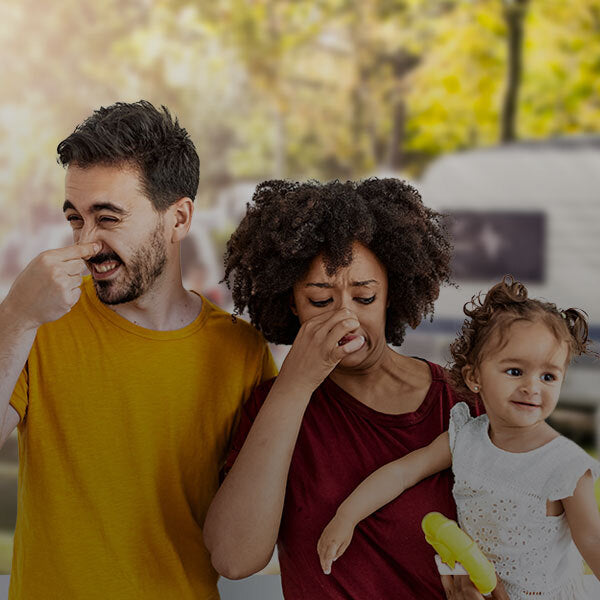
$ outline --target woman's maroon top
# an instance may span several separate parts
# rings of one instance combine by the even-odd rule
[[[358,524],[351,543],[343,556],[333,563],[331,575],[322,574],[317,551],[317,540],[340,504],[365,478],[379,467],[431,442],[448,427],[450,409],[458,400],[446,380],[441,366],[429,363],[432,375],[432,383],[424,400],[415,412],[397,415],[381,413],[360,402],[327,378],[314,393],[305,413],[291,463],[278,542],[278,549],[285,600],[386,600],[394,598],[405,600],[441,599],[445,597],[434,561],[434,551],[425,541],[421,526],[422,516],[431,511],[438,511],[456,520],[456,511],[451,492],[453,481],[450,469],[427,478]],[[231,467],[272,384],[272,380],[257,388],[245,406],[226,469]]]

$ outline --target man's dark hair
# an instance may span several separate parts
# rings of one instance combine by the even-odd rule
[[[141,100],[134,103],[118,102],[108,107],[102,107],[75,128],[74,132],[57,146],[58,162],[66,167],[71,164],[84,168],[96,165],[132,166],[138,170],[143,189],[157,211],[164,211],[181,197],[195,198],[199,180],[199,159],[193,143],[185,129],[180,126],[177,119],[173,119],[165,105],[158,111],[149,101]]]
[[[356,182],[332,182],[323,184],[313,181],[301,183],[279,180],[265,181],[258,186],[244,218],[228,242],[225,260],[225,279],[231,288],[236,312],[240,315],[247,307],[252,323],[273,343],[292,344],[300,326],[298,318],[289,310],[293,285],[305,275],[315,257],[322,254],[329,276],[352,261],[352,242],[360,242],[375,254],[387,270],[389,303],[386,318],[386,341],[396,345],[402,344],[407,324],[415,328],[426,314],[433,313],[433,302],[438,296],[441,285],[449,281],[451,248],[440,215],[424,206],[417,190],[399,179],[372,179]]]

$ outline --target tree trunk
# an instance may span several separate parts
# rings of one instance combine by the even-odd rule
[[[504,143],[516,140],[516,121],[518,94],[521,80],[522,66],[523,24],[528,6],[530,0],[504,0],[505,9],[504,14],[508,31],[508,65],[507,84],[503,102],[501,122],[501,139]]]
[[[389,57],[393,67],[395,83],[390,98],[390,104],[392,115],[392,129],[389,140],[386,155],[386,164],[389,169],[394,170],[399,170],[403,162],[403,151],[406,132],[407,110],[405,99],[405,77],[420,63],[420,58],[416,55],[404,49],[400,49],[393,56]]]
[[[391,107],[392,113],[392,130],[389,138],[387,151],[386,166],[391,170],[400,170],[403,160],[403,148],[405,136],[406,114],[406,104],[402,96],[394,99]]]
[[[273,171],[276,178],[282,178],[286,176],[287,148],[286,123],[284,113],[280,105],[277,105],[273,112],[273,118],[275,126],[274,157]]]

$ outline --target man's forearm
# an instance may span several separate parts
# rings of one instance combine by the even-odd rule
[[[10,399],[18,379],[27,359],[35,338],[37,329],[33,328],[22,321],[19,317],[18,311],[12,306],[9,300],[5,299],[0,305],[0,447],[15,426],[7,417]]]

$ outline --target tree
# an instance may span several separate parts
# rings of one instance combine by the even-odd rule
[[[62,197],[62,174],[52,161],[57,143],[96,107],[120,100],[146,99],[168,105],[190,132],[200,152],[202,181],[199,204],[212,203],[220,188],[239,178],[260,179],[273,176],[331,178],[356,178],[380,168],[419,170],[440,153],[496,143],[501,139],[599,131],[600,127],[600,0],[339,0],[126,0],[99,0],[95,3],[58,0],[41,12],[35,0],[0,0],[0,51],[5,58],[0,107],[0,200],[3,211],[0,236],[17,222],[29,223],[32,205],[59,207]]]
[[[508,56],[508,76],[502,111],[501,142],[510,142],[516,138],[515,127],[519,87],[521,82],[522,62],[523,26],[529,0],[504,0],[504,14],[507,26]]]

